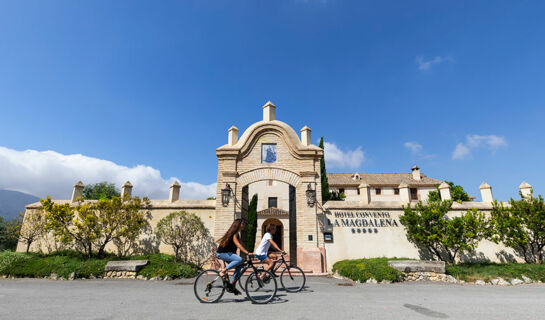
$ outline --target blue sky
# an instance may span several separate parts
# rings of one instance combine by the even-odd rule
[[[0,176],[0,186],[41,195],[68,195],[79,171],[87,184],[105,177],[120,180],[145,171],[155,178],[138,180],[142,182],[182,180],[190,188],[207,187],[210,191],[218,173],[215,148],[227,142],[227,129],[234,124],[242,131],[261,117],[261,106],[269,99],[277,105],[277,118],[290,124],[296,131],[308,124],[316,141],[322,135],[331,146],[328,172],[408,172],[415,163],[429,176],[462,184],[472,195],[479,196],[478,187],[483,180],[492,185],[495,197],[504,200],[517,195],[519,183],[528,181],[537,193],[545,193],[544,147],[545,87],[544,2],[538,1],[390,1],[282,1],[46,1],[0,1],[0,164],[5,167]],[[104,176],[103,164],[114,173]],[[70,173],[63,171],[63,165],[69,161]]]

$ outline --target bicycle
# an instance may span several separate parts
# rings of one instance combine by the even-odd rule
[[[242,265],[242,270],[252,269],[253,271],[246,280],[245,286],[243,290],[250,301],[257,304],[265,304],[269,302],[276,296],[277,288],[277,283],[275,278],[270,272],[263,269],[258,269],[253,263],[249,255]],[[230,285],[227,273],[223,278],[217,269],[208,269],[202,271],[196,278],[194,284],[194,294],[201,303],[214,303],[219,301],[228,288],[235,288],[236,283],[240,281],[242,273],[235,279],[235,283]],[[265,281],[261,279],[268,278],[275,281]]]
[[[283,266],[285,266],[280,275],[280,282],[283,288],[288,292],[293,293],[301,291],[304,287],[306,282],[306,278],[305,274],[302,269],[294,265],[289,265],[285,259],[285,254],[281,254],[281,258],[275,261],[279,262],[271,272],[274,278],[277,278],[276,274],[279,269]],[[248,268],[243,268],[240,277],[242,278]],[[240,288],[244,290],[241,284],[240,284]],[[301,276],[297,276],[298,273]],[[241,283],[243,281],[238,281]]]

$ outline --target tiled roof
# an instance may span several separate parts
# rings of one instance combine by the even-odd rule
[[[372,186],[374,185],[383,186],[397,186],[402,183],[406,183],[410,186],[433,186],[438,185],[442,182],[436,179],[430,178],[423,174],[421,174],[421,180],[417,180],[413,179],[412,173],[358,173],[359,179],[354,178],[355,173],[328,173],[327,176],[329,185],[337,187],[340,186],[347,186],[356,187],[364,182]]]
[[[289,212],[285,210],[280,209],[271,207],[260,211],[256,214],[261,215],[289,215]]]

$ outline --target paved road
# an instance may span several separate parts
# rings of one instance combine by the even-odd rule
[[[254,305],[243,298],[239,298],[227,293],[219,304],[199,304],[193,294],[191,282],[187,280],[179,281],[92,280],[60,281],[27,279],[11,280],[0,280],[0,319],[229,319],[330,319],[334,320],[349,319],[501,319],[545,319],[545,285],[528,285],[513,287],[503,287],[425,283],[408,283],[385,285],[367,285],[343,286],[344,281],[328,278],[309,278],[307,291],[292,294],[280,291],[276,302],[266,305]]]

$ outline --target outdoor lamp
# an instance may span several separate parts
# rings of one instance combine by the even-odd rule
[[[225,188],[221,190],[222,201],[222,205],[226,208],[229,204],[231,193],[231,188],[229,184],[226,184],[226,188]]]
[[[316,190],[313,190],[310,183],[309,182],[307,189],[306,194],[307,200],[307,204],[310,206],[308,207],[312,207],[315,205],[316,201]]]

